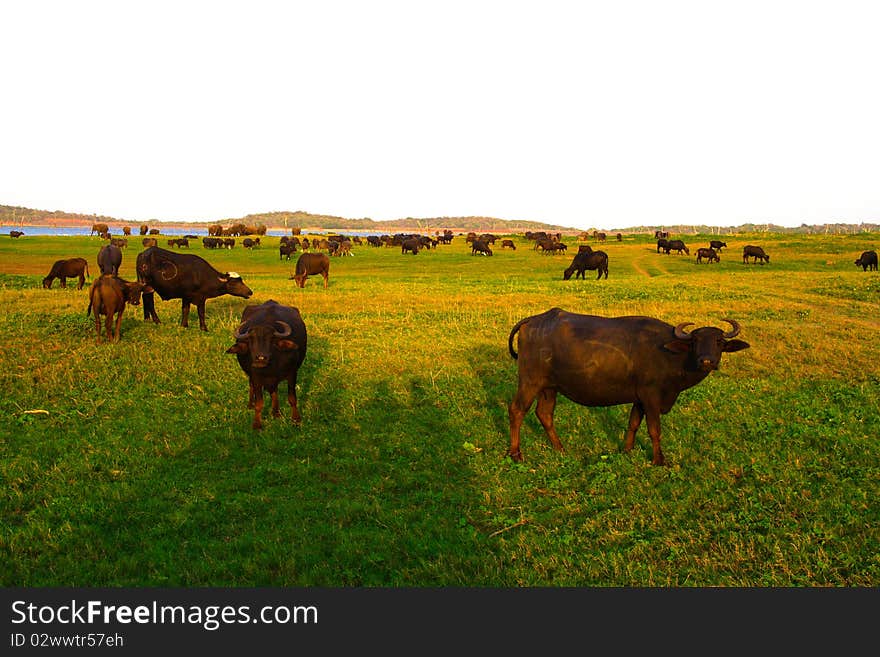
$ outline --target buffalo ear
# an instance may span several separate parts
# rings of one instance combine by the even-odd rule
[[[691,348],[691,342],[682,340],[674,340],[670,342],[665,344],[664,343],[664,348],[670,352],[679,353],[687,353]]]
[[[294,341],[287,339],[281,339],[277,341],[277,346],[280,350],[287,351],[293,350],[298,348],[298,345]]]
[[[233,345],[227,349],[225,353],[244,354],[248,352],[248,344],[245,342],[238,342]]]
[[[749,348],[750,344],[741,340],[735,339],[724,342],[722,350],[724,352],[734,352]]]

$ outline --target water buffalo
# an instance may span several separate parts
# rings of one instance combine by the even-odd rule
[[[714,249],[717,252],[721,252],[722,248],[726,248],[727,246],[726,242],[718,240],[710,240],[710,248]]]
[[[11,238],[18,238],[26,233],[22,232],[24,231],[12,230],[8,233]]]
[[[236,341],[226,352],[235,354],[241,368],[249,378],[249,407],[254,409],[253,429],[262,429],[262,411],[264,404],[263,390],[270,392],[272,417],[280,417],[277,389],[280,382],[286,379],[292,420],[297,424],[301,422],[301,416],[297,407],[296,386],[297,374],[306,354],[307,331],[298,309],[271,300],[259,305],[248,305],[243,311],[240,324],[234,334]]]
[[[412,253],[412,255],[417,255],[421,247],[420,239],[415,238],[409,238],[401,241],[401,254],[405,254],[408,252]]]
[[[762,247],[751,245],[743,246],[743,264],[747,264],[749,256],[753,258],[752,264],[754,264],[760,259],[762,266],[765,262],[769,264],[770,256],[765,253]]]
[[[96,233],[100,235],[104,234],[109,233],[109,226],[105,223],[94,223],[91,227],[90,236]]]
[[[685,244],[684,241],[679,239],[669,240],[664,248],[666,254],[669,254],[672,250],[677,251],[678,254],[681,255],[682,251],[687,255],[691,254],[688,248]]]
[[[716,262],[720,262],[720,257],[717,253],[713,248],[698,248],[696,256],[696,263],[702,263],[703,259],[706,259],[708,263]]]
[[[525,415],[537,397],[536,414],[554,448],[565,451],[553,425],[553,415],[558,392],[580,405],[592,408],[632,403],[623,451],[632,450],[636,433],[645,415],[653,447],[653,465],[663,465],[660,416],[669,412],[682,391],[696,385],[719,366],[722,354],[749,348],[749,343],[733,339],[740,331],[739,323],[725,319],[733,328],[727,332],[715,327],[702,327],[687,333],[683,329],[694,323],[686,322],[673,326],[657,319],[641,316],[605,317],[572,313],[554,307],[543,313],[516,322],[509,335],[508,346],[511,356],[518,361],[518,390],[509,405],[510,443],[508,453],[514,461],[521,461],[520,429]],[[519,354],[514,350],[513,341],[518,332]]]
[[[234,272],[221,273],[198,255],[178,253],[153,246],[141,252],[137,257],[136,267],[138,280],[150,289],[144,289],[144,319],[152,319],[155,323],[159,323],[159,319],[155,312],[153,292],[158,292],[163,301],[178,298],[182,299],[181,326],[188,327],[188,320],[191,303],[196,305],[201,330],[207,331],[205,319],[205,304],[207,299],[227,294],[249,299],[253,292],[243,281],[240,275]]]
[[[660,253],[661,249],[662,249],[668,253],[669,240],[665,238],[659,238],[657,241],[657,253]]]
[[[60,279],[60,287],[66,288],[66,278],[78,277],[79,281],[77,287],[78,290],[82,289],[85,281],[85,277],[90,275],[88,269],[87,261],[83,258],[75,258],[59,260],[54,263],[48,275],[43,279],[42,284],[43,288],[50,289],[55,278]]]
[[[576,279],[579,278],[585,279],[585,270],[597,270],[597,280],[601,279],[603,274],[607,280],[608,274],[608,257],[606,253],[600,250],[596,251],[579,250],[575,255],[569,267],[565,269],[563,274],[564,280],[569,280],[574,272]]]
[[[298,287],[304,288],[308,275],[322,275],[324,282],[324,288],[328,287],[330,260],[327,254],[321,253],[304,253],[299,256],[295,266],[295,273],[290,278],[295,280]]]
[[[472,242],[472,250],[471,255],[475,255],[478,253],[482,255],[492,256],[493,254],[492,250],[486,242],[481,239],[477,239]]]
[[[89,294],[90,299],[86,315],[94,313],[97,342],[101,343],[101,315],[105,315],[105,325],[107,342],[118,341],[120,336],[120,327],[126,303],[133,305],[139,304],[144,285],[139,282],[129,282],[110,274],[105,274],[93,281]],[[115,314],[115,326],[112,322]]]
[[[874,271],[878,270],[878,255],[876,251],[870,250],[862,253],[858,259],[856,260],[854,264],[863,268],[863,271],[874,270]]]
[[[117,246],[112,244],[108,244],[101,247],[97,256],[97,263],[102,274],[118,275],[122,260],[122,250]]]
[[[505,249],[503,248],[509,248],[513,250],[516,250],[516,246],[512,239],[502,239],[501,249]]]

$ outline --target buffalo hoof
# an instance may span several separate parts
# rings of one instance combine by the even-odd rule
[[[516,450],[515,452],[511,451],[508,451],[508,456],[515,462],[522,462],[523,460],[520,450]]]

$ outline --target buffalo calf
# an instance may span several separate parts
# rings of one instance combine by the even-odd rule
[[[90,299],[86,315],[94,314],[97,342],[101,343],[101,315],[105,315],[106,338],[108,342],[119,340],[122,317],[126,303],[137,306],[140,302],[141,295],[144,287],[141,282],[129,282],[108,273],[94,280],[89,295]],[[115,315],[115,326],[112,322]]]

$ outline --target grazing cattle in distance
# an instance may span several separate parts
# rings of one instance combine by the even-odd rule
[[[411,238],[401,241],[401,254],[405,254],[410,251],[413,255],[417,255],[420,249],[421,244],[419,240],[415,238]]]
[[[151,235],[159,235],[160,233],[160,229],[156,228],[153,228],[148,230],[148,234]]]
[[[665,253],[668,254],[672,251],[677,251],[678,254],[681,255],[682,251],[688,255],[690,255],[690,251],[683,241],[679,239],[674,240],[669,240],[665,248]]]
[[[874,271],[878,270],[878,255],[876,251],[870,250],[862,253],[859,258],[855,261],[855,265],[863,267],[863,271],[873,270]]]
[[[622,241],[623,238],[622,233],[618,232],[616,235],[617,242],[618,241]]]
[[[703,259],[707,259],[707,263],[720,262],[720,257],[714,249],[710,248],[698,248],[696,256],[696,260],[697,264],[702,263]]]
[[[24,232],[22,231],[15,230],[11,230],[9,234],[11,238],[18,238],[23,235],[24,235]]]
[[[351,240],[345,240],[338,243],[338,247],[333,251],[333,255],[340,257],[349,256],[353,256],[353,253],[351,252],[352,244]]]
[[[599,242],[603,242],[606,241],[606,233],[602,232],[597,232],[596,237]]]
[[[769,264],[770,256],[765,253],[761,246],[747,245],[743,247],[743,264],[747,264],[749,256],[753,258],[752,264],[754,264],[760,259],[762,266],[765,262]]]
[[[87,261],[84,258],[78,257],[76,258],[58,260],[54,263],[48,275],[42,280],[42,288],[50,289],[55,278],[60,279],[60,288],[66,288],[66,278],[79,277],[77,288],[79,290],[83,288],[86,276],[90,275],[88,269]]]
[[[155,238],[143,238],[142,240],[142,244],[144,248],[148,248],[150,247],[157,246],[157,239]]]
[[[478,253],[482,255],[490,256],[494,255],[493,254],[492,250],[486,242],[479,238],[472,241],[471,244],[472,246],[471,255],[475,255]]]
[[[633,449],[636,432],[645,416],[652,443],[654,465],[665,465],[661,444],[661,416],[671,410],[681,392],[697,384],[719,367],[722,354],[749,348],[749,343],[733,339],[740,331],[739,323],[731,319],[725,319],[733,328],[727,332],[715,327],[702,327],[687,333],[683,330],[694,323],[686,322],[674,326],[646,316],[605,317],[572,313],[554,307],[543,313],[520,320],[511,330],[508,341],[509,352],[518,362],[518,388],[509,406],[510,444],[508,455],[515,461],[521,461],[520,430],[525,415],[537,397],[536,414],[554,448],[565,451],[552,422],[558,393],[583,406],[598,407],[632,404],[624,444],[624,452]],[[518,332],[519,353],[514,350],[513,341]]]
[[[144,285],[138,281],[132,282],[126,281],[115,275],[105,274],[93,281],[89,294],[90,298],[86,315],[94,313],[97,343],[101,343],[101,315],[105,315],[105,325],[107,342],[118,341],[120,336],[120,329],[122,318],[126,303],[133,305],[139,305]],[[113,321],[115,314],[115,328]]]
[[[596,251],[579,250],[569,267],[564,270],[564,280],[569,280],[572,274],[576,272],[575,279],[580,278],[585,279],[585,270],[597,270],[597,281],[604,275],[607,280],[608,274],[608,257],[606,253],[600,250]]]
[[[262,429],[262,411],[264,404],[264,390],[270,392],[272,417],[280,417],[277,389],[280,382],[286,380],[292,421],[298,425],[302,420],[297,404],[296,385],[298,371],[306,355],[307,341],[307,331],[298,309],[294,307],[282,305],[272,299],[262,304],[246,306],[242,314],[241,322],[234,334],[236,342],[225,352],[235,354],[241,368],[249,378],[249,397],[248,408],[254,408],[253,429]]]
[[[328,287],[330,260],[328,255],[323,253],[304,253],[299,256],[295,266],[295,273],[290,278],[295,280],[298,287],[304,288],[308,275],[322,275],[324,282],[324,288]]]
[[[103,245],[97,254],[97,262],[101,274],[118,275],[122,260],[122,252],[120,248],[112,244]]]
[[[656,247],[657,249],[657,253],[660,253],[661,249],[662,249],[668,253],[668,249],[669,243],[668,239],[664,238],[658,238]]]
[[[241,245],[245,248],[250,249],[261,246],[260,239],[259,237],[257,238],[244,238]],[[232,241],[234,245],[234,238]]]
[[[714,249],[717,252],[721,252],[722,248],[726,248],[727,246],[726,242],[718,240],[710,240],[710,248]]]
[[[131,234],[131,228],[127,226],[123,227],[123,235],[128,236],[132,235]]]
[[[510,248],[511,249],[516,250],[516,246],[512,239],[502,239],[502,243],[501,247],[502,249],[506,248]]]
[[[90,232],[90,236],[96,233],[100,235],[109,233],[109,226],[105,223],[96,223],[92,225]]]
[[[181,298],[181,326],[188,327],[188,319],[191,304],[195,304],[198,313],[200,329],[206,332],[205,311],[206,300],[227,294],[247,299],[252,295],[252,291],[243,281],[240,275],[234,272],[221,273],[198,255],[177,253],[154,246],[141,252],[137,257],[136,267],[138,280],[150,288],[143,293],[144,305],[144,320],[151,319],[156,323],[160,323],[154,307],[154,292],[158,292],[163,300]]]
[[[289,260],[291,254],[296,252],[296,244],[289,242],[284,242],[279,245],[279,259],[284,259]]]
[[[669,232],[667,231],[656,230],[654,234],[654,238],[659,240],[660,239],[668,239],[669,237]]]
[[[139,229],[140,236],[147,235],[148,231],[148,225],[141,225]]]

